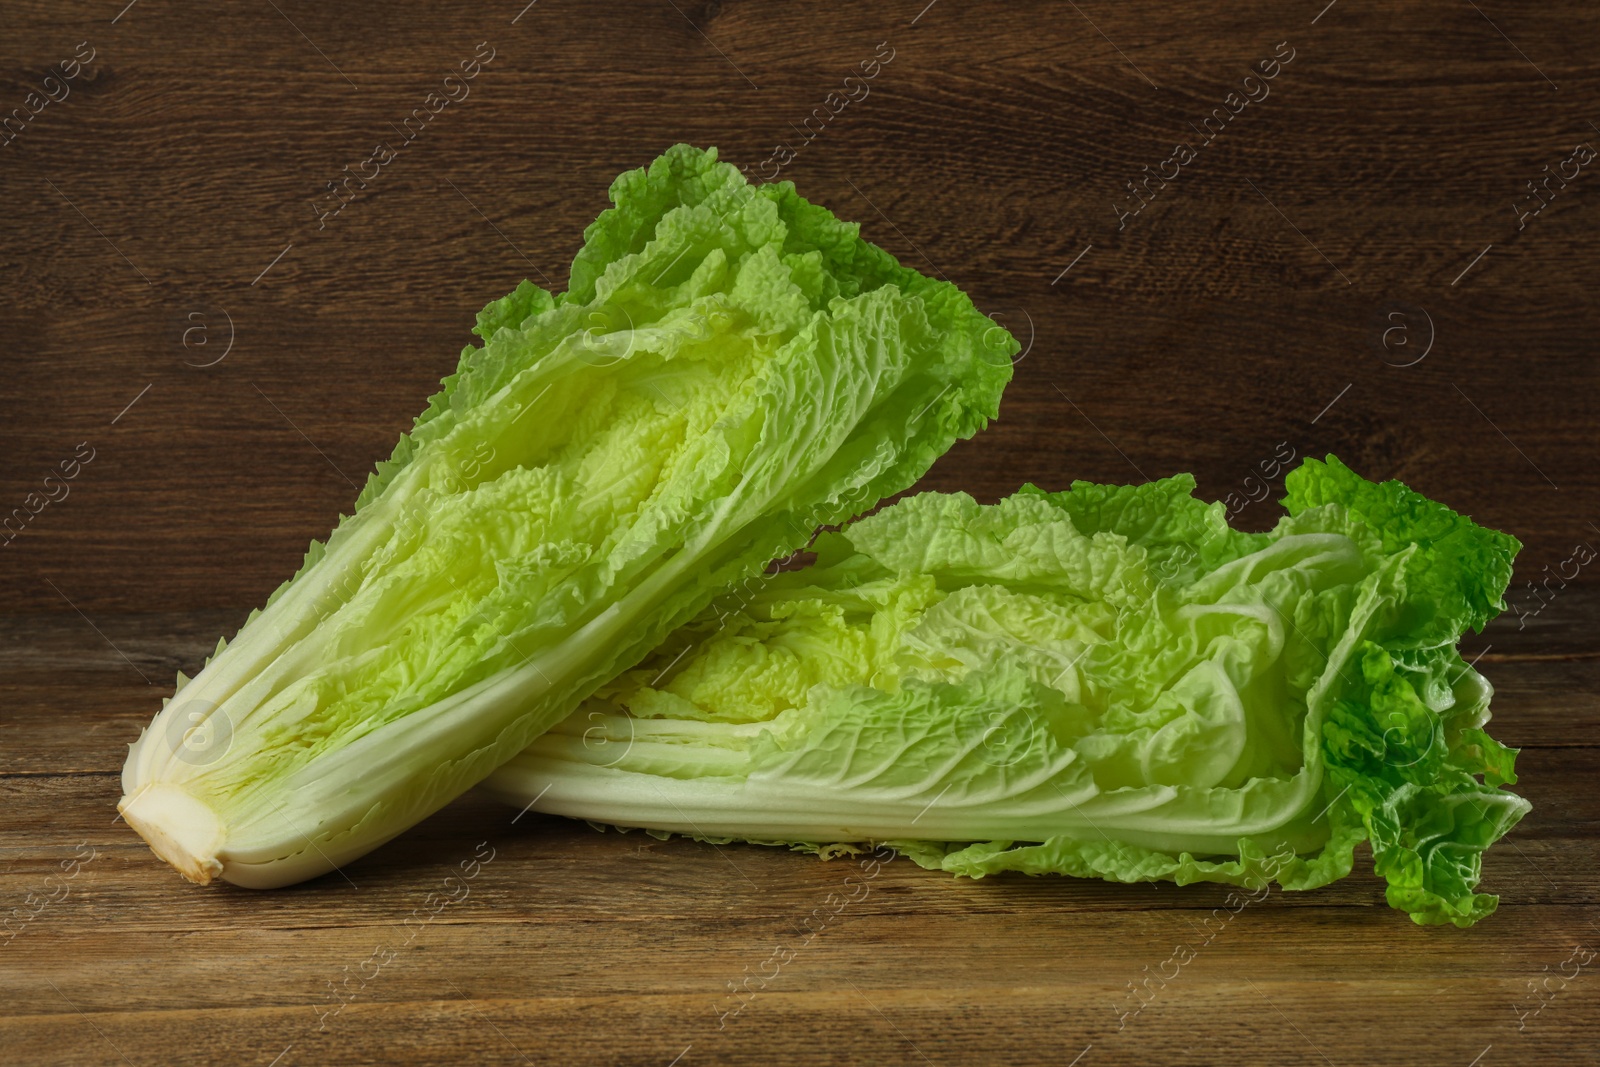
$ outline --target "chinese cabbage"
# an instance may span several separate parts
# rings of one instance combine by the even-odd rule
[[[890,841],[923,865],[974,877],[1006,870],[1128,880],[1278,882],[1287,889],[1312,889],[1348,874],[1357,842],[1368,839],[1390,903],[1422,923],[1469,925],[1493,910],[1496,897],[1475,893],[1482,855],[1530,806],[1499,786],[1514,781],[1513,753],[1485,734],[1491,686],[1456,652],[1457,639],[1498,612],[1518,543],[1392,482],[1369,483],[1334,459],[1306,462],[1286,477],[1287,513],[1268,534],[1229,529],[1221,504],[1196,500],[1188,475],[1137,486],[1076,485],[1061,494],[1028,488],[990,507],[957,493],[912,496],[817,541],[814,567],[776,574],[718,602],[488,779],[489,788],[518,806],[623,826],[813,848]]]
[[[818,526],[839,523],[912,484],[944,450],[994,417],[1018,344],[953,286],[909,270],[785,182],[752,187],[714,152],[678,145],[646,168],[622,174],[573,263],[567,292],[555,296],[526,282],[484,310],[457,369],[363,489],[352,513],[191,682],[187,680],[128,753],[120,811],[156,852],[193,881],[276,887],[331,870],[390,839],[467,789],[569,712],[590,691],[641,658],[723,589],[806,544]]]

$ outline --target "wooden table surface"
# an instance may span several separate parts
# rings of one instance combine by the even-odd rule
[[[307,3],[11,0],[0,22],[0,193],[7,208],[0,243],[0,511],[22,506],[62,461],[80,461],[69,488],[0,545],[0,908],[10,915],[76,857],[68,889],[0,945],[0,1062],[27,1064],[1059,1064],[1600,1064],[1600,929],[1595,920],[1600,853],[1600,591],[1591,568],[1541,601],[1527,588],[1600,539],[1596,335],[1600,8],[1584,4],[1294,2],[804,3]],[[895,860],[842,912],[830,904],[852,867],[778,850],[621,836],[467,797],[339,876],[268,894],[182,883],[113,815],[124,748],[187,671],[294,567],[453,364],[477,309],[527,276],[556,288],[611,179],[677,141],[715,146],[754,177],[779,173],[912,265],[954,280],[1028,345],[996,425],[943,458],[923,484],[994,499],[1025,481],[1137,480],[1193,470],[1208,497],[1257,492],[1250,475],[1276,452],[1335,453],[1370,477],[1395,477],[1525,541],[1507,615],[1465,644],[1497,689],[1494,732],[1517,746],[1532,813],[1485,862],[1500,912],[1470,931],[1413,927],[1366,870],[1316,893],[1273,895],[1241,912],[1135,1015],[1129,985],[1164,972],[1224,891],[1013,877],[963,882]],[[359,197],[329,218],[317,202],[465,58],[490,56],[474,80]],[[487,856],[464,899],[408,934],[399,925],[473,855]],[[794,958],[734,1015],[730,990],[787,947]],[[833,917],[802,947],[801,922],[820,908]],[[1277,506],[1258,502],[1239,521],[1262,529]],[[875,69],[836,115],[828,98]]]

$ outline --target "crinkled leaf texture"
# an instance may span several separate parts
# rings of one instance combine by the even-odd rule
[[[1499,787],[1514,780],[1512,753],[1484,733],[1491,687],[1456,651],[1457,639],[1498,612],[1518,544],[1393,482],[1369,483],[1332,457],[1306,462],[1287,476],[1287,513],[1268,534],[1231,530],[1221,504],[1196,500],[1189,475],[1130,487],[1078,483],[1065,493],[1027,489],[991,507],[961,495],[913,495],[816,542],[816,565],[770,575],[723,596],[637,668],[611,682],[489,780],[489,787],[515,804],[617,825],[818,848],[887,840],[924,865],[974,877],[1005,870],[1109,878],[1318,887],[1349,873],[1357,843],[1369,839],[1391,903],[1422,923],[1469,925],[1494,909],[1495,897],[1476,893],[1482,853],[1528,810],[1527,802]]]
[[[841,522],[911,485],[948,446],[994,418],[1018,344],[953,286],[909,270],[785,182],[753,187],[714,153],[681,145],[612,184],[610,207],[587,230],[565,293],[555,297],[527,282],[483,310],[458,368],[361,492],[354,511],[194,680],[182,686],[129,754],[122,810],[159,853],[192,878],[270,887],[324,872],[393,837],[474,784],[705,607],[713,595],[808,543],[817,527]]]

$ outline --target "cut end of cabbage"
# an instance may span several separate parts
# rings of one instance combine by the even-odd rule
[[[216,855],[224,840],[223,825],[212,808],[179,786],[157,781],[145,786],[131,796],[124,796],[117,806],[125,820],[149,845],[155,853],[193,883],[206,886],[222,873],[223,865]]]

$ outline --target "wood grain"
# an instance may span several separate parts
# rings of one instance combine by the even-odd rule
[[[0,547],[0,908],[19,906],[82,842],[97,858],[0,953],[0,1060],[25,1064],[565,1063],[1386,1064],[1600,1063],[1600,982],[1586,969],[1520,1031],[1515,1007],[1579,945],[1597,947],[1600,601],[1591,567],[1541,607],[1527,587],[1600,533],[1594,232],[1600,177],[1587,168],[1519,227],[1527,183],[1600,134],[1600,11],[1591,5],[1236,3],[624,3],[174,4],[14,1],[0,36],[0,117],[87,40],[96,56],[71,91],[0,148],[0,332],[0,517],[83,443],[94,450],[70,489]],[[837,889],[850,868],[780,851],[601,833],[468,797],[338,876],[270,895],[183,885],[112,814],[122,753],[164,694],[296,566],[453,365],[477,309],[527,277],[557,287],[612,178],[678,140],[713,146],[751,173],[883,42],[895,58],[781,173],[911,265],[960,284],[1028,344],[996,425],[943,458],[922,485],[994,499],[1018,486],[1195,473],[1208,497],[1231,494],[1280,443],[1407,483],[1525,541],[1508,614],[1463,645],[1495,685],[1495,733],[1517,746],[1533,813],[1485,863],[1502,911],[1472,931],[1418,929],[1387,908],[1372,874],[1252,906],[1121,1029],[1128,992],[1224,900],[1219,890],[1003,877],[964,883],[896,861],[741,1013],[718,1028],[728,992]],[[368,192],[320,230],[311,202],[482,41],[496,50],[465,102],[447,109]],[[1295,55],[1254,102],[1120,230],[1114,205],[1283,41]],[[464,902],[426,925],[323,1031],[328,984],[359,968],[481,840],[498,850]],[[1259,502],[1239,521],[1263,529],[1276,505]]]

